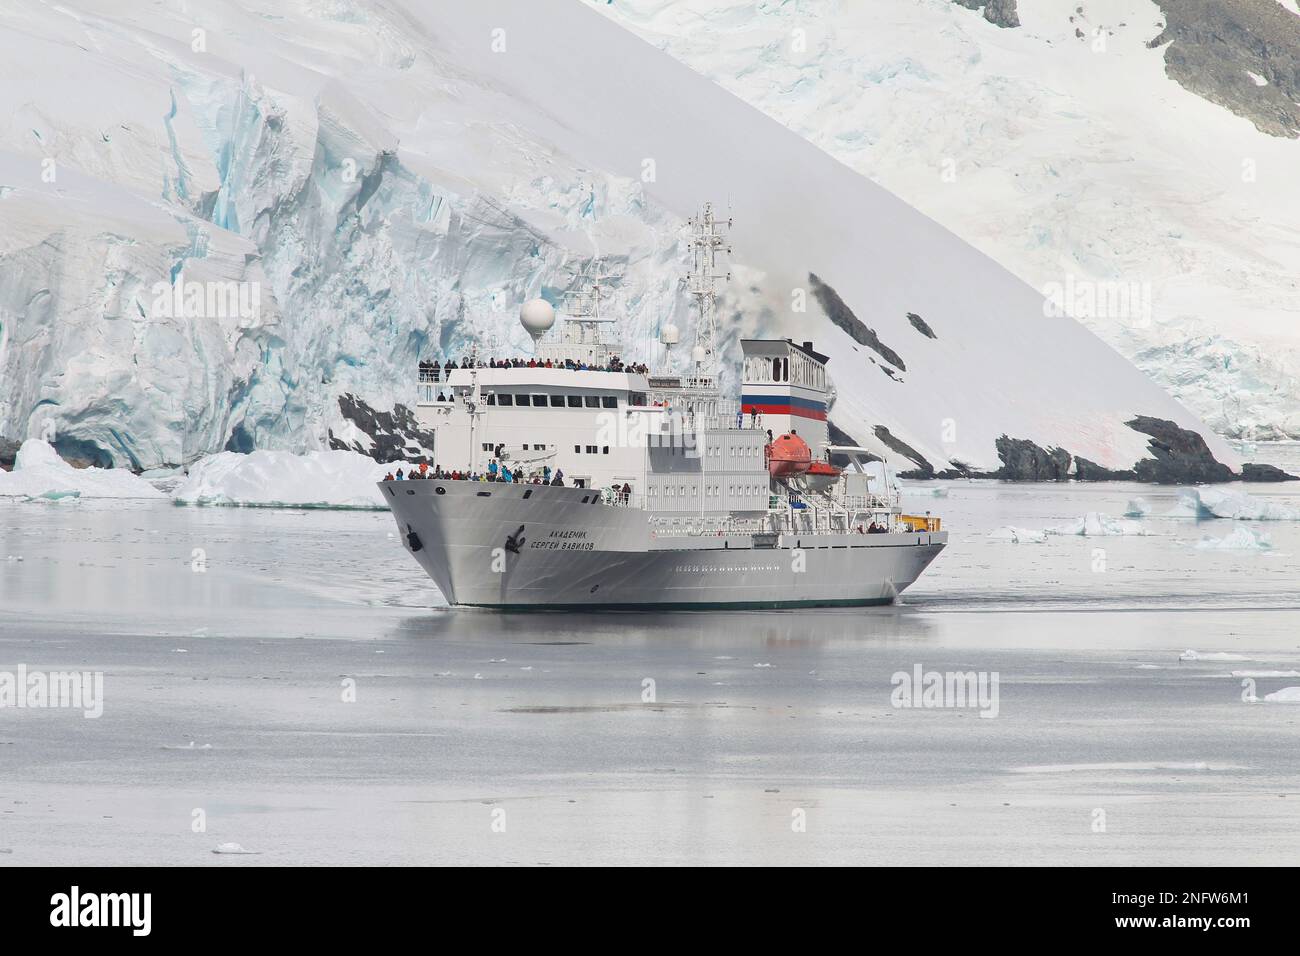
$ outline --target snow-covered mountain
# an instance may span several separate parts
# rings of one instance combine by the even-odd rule
[[[174,464],[225,448],[317,449],[346,429],[338,399],[351,394],[379,409],[411,401],[416,358],[460,355],[470,341],[497,339],[499,351],[526,352],[530,340],[513,318],[517,303],[538,293],[556,300],[596,254],[613,260],[622,278],[629,354],[644,351],[663,321],[690,326],[677,282],[684,265],[681,222],[703,198],[730,202],[738,219],[726,335],[779,334],[812,341],[831,357],[839,397],[831,417],[849,436],[883,435],[920,467],[996,469],[1007,457],[1047,471],[1072,461],[1125,470],[1140,460],[1190,458],[1240,464],[1226,444],[1130,364],[1070,318],[1046,315],[1041,293],[826,152],[576,0],[431,5],[414,0],[128,2],[46,4],[22,0],[0,9],[6,67],[0,98],[0,282],[0,437],[50,436],[63,454],[138,468]]]
[[[596,8],[778,120],[971,242],[1041,291],[1070,290],[1074,314],[1219,431],[1235,437],[1300,437],[1300,123],[1300,8],[1295,0],[806,0],[790,3],[723,0],[586,0]]]

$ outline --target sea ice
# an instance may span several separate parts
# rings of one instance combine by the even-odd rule
[[[301,507],[380,510],[386,507],[376,484],[388,470],[399,466],[381,464],[360,453],[341,451],[321,451],[298,455],[288,452],[260,450],[247,454],[224,452],[202,459],[192,467],[188,477],[175,491],[175,500],[185,504],[263,507]]]
[[[1300,687],[1294,686],[1281,689],[1275,692],[1265,695],[1263,699],[1268,702],[1289,703],[1300,703]]]
[[[261,851],[246,850],[241,844],[233,842],[221,843],[211,851],[215,854],[238,855],[258,855]]]
[[[1228,518],[1247,520],[1300,520],[1300,511],[1283,505],[1253,497],[1244,493],[1213,488],[1199,488],[1182,491],[1176,506],[1165,514],[1169,517],[1192,517],[1200,519]]]
[[[1197,543],[1196,548],[1206,550],[1252,550],[1256,551],[1267,550],[1271,548],[1270,536],[1266,533],[1256,532],[1244,526],[1237,526],[1232,532],[1222,538],[1204,537]]]
[[[165,496],[146,481],[124,469],[76,468],[64,461],[50,444],[40,439],[27,439],[16,454],[13,472],[0,472],[0,496],[20,496],[36,500],[56,501],[79,498],[161,498]]]
[[[1242,655],[1224,652],[1213,652],[1203,653],[1189,649],[1179,656],[1179,661],[1245,661],[1251,659]]]
[[[1151,512],[1151,506],[1143,497],[1137,497],[1130,500],[1123,517],[1132,518],[1140,518],[1145,516]]]
[[[1091,512],[1069,524],[1060,526],[1048,532],[1053,534],[1088,536],[1107,536],[1146,535],[1147,531],[1137,521],[1114,519],[1103,513],[1097,512]]]
[[[1008,540],[1014,543],[1042,543],[1046,541],[1047,531],[1020,528],[1009,526],[1005,526],[990,532],[989,537],[998,540]]]

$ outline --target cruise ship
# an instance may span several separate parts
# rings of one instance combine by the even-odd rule
[[[555,309],[541,298],[524,303],[519,318],[534,340],[534,354],[521,360],[476,355],[456,363],[421,363],[415,415],[435,437],[433,469],[412,471],[423,478],[380,482],[404,544],[451,605],[508,609],[761,609],[889,604],[932,562],[948,541],[938,516],[903,514],[887,465],[887,448],[831,445],[826,416],[834,395],[826,358],[809,343],[780,339],[743,339],[740,393],[724,394],[719,383],[716,288],[729,277],[718,268],[730,224],[707,205],[690,221],[693,264],[686,281],[697,308],[696,337],[684,370],[672,371],[681,333],[669,322],[658,331],[663,354],[658,370],[624,359],[615,319],[604,314],[605,282],[596,276],[566,300],[558,330]]]

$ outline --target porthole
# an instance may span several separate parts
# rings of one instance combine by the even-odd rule
[[[446,492],[445,486],[437,486],[435,490],[436,494],[440,495],[444,495]]]

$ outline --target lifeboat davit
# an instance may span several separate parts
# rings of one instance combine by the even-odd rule
[[[811,450],[803,439],[793,434],[782,434],[767,446],[765,450],[770,476],[778,478],[807,473],[812,464]]]

